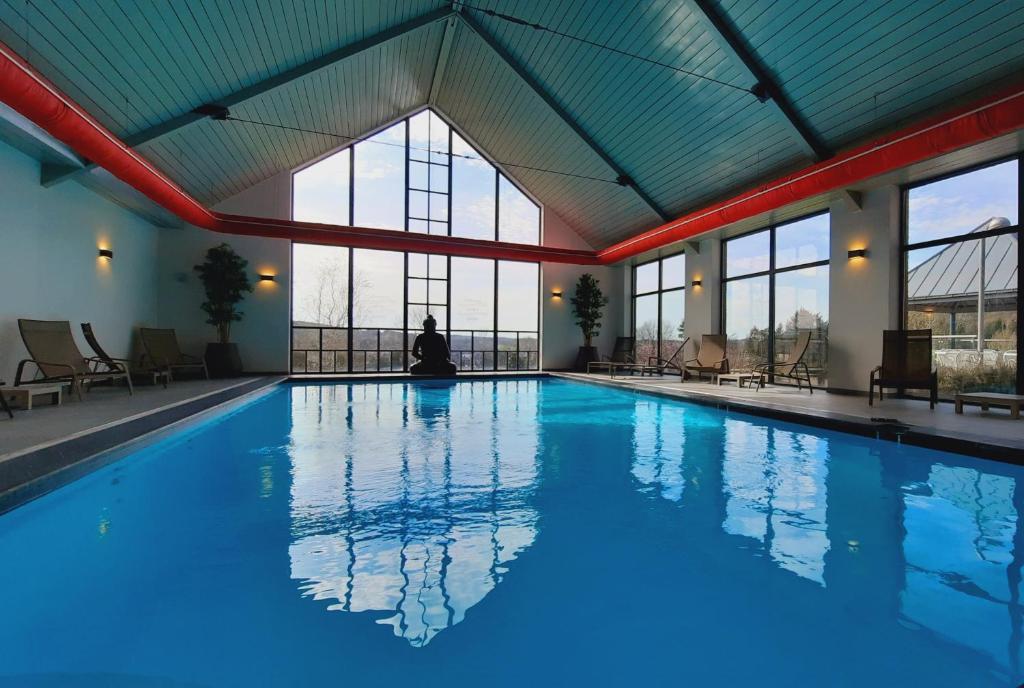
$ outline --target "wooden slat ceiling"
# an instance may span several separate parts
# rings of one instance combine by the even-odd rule
[[[754,86],[749,73],[702,14],[701,3],[719,16],[792,104],[797,116],[829,150],[837,150],[1024,71],[1024,3],[993,0],[655,0],[641,4],[597,0],[473,0],[472,6],[501,12],[724,82],[701,79],[470,10],[462,9],[576,125],[567,124],[481,37],[460,20],[449,35],[450,49],[433,104],[497,160],[612,180],[618,175],[584,139],[585,135],[665,213],[678,215],[810,161],[794,129],[772,108],[740,89]],[[119,136],[130,137],[321,56],[449,5],[437,0],[197,0],[183,3],[151,0],[0,0],[0,37]],[[230,108],[237,117],[358,136],[428,103],[445,29],[440,20],[414,30]],[[203,119],[138,148],[201,201],[212,204],[340,145],[338,138]],[[511,167],[506,170],[597,249],[659,223],[658,214],[633,188]]]

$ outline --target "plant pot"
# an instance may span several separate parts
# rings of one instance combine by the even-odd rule
[[[210,376],[216,378],[236,377],[242,374],[243,368],[237,344],[233,343],[208,343],[205,352],[205,359]]]
[[[588,363],[600,360],[597,347],[591,346],[590,347],[582,346],[579,347],[575,364],[574,369],[579,372],[586,372]]]

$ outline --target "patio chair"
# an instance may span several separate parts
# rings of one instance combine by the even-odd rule
[[[151,378],[155,385],[158,378],[163,381],[164,388],[166,388],[168,375],[165,371],[153,369],[139,369],[132,366],[132,362],[128,359],[114,358],[108,355],[98,341],[90,323],[81,323],[82,332],[87,342],[94,353],[96,359],[110,370],[119,365],[124,367],[134,377],[146,376]]]
[[[134,394],[127,367],[115,362],[108,368],[104,362],[94,358],[85,358],[77,347],[68,321],[44,321],[19,318],[18,323],[21,336],[31,358],[20,361],[16,372],[15,385],[63,382],[69,383],[73,392],[82,400],[82,388],[95,382],[124,380],[127,384],[129,395]],[[25,368],[29,363],[36,367],[35,377],[26,379]],[[99,370],[96,364],[104,364],[105,370]]]
[[[175,371],[186,370],[200,372],[209,380],[209,375],[206,364],[203,358],[183,353],[179,346],[174,329],[166,328],[140,328],[140,335],[145,353],[143,359],[143,366],[166,372],[169,380],[173,381]]]
[[[0,389],[0,408],[7,413],[10,419],[13,419],[13,413],[7,401],[6,397],[3,393],[2,389]],[[5,383],[2,381],[0,381],[0,387],[2,387]]]
[[[938,396],[937,373],[932,367],[932,330],[884,330],[883,335],[882,364],[871,371],[869,381],[869,405],[873,405],[874,389],[878,387],[880,402],[884,399],[883,388],[896,388],[901,395],[905,389],[928,389],[930,408],[934,409]]]
[[[623,371],[638,372],[642,375],[664,375],[667,370],[671,370],[681,375],[683,368],[682,356],[686,346],[690,342],[690,337],[685,337],[679,345],[667,359],[656,356],[649,357],[646,363],[629,363],[613,364],[611,371],[612,376],[617,371]]]
[[[695,358],[686,361],[681,376],[685,380],[688,373],[697,373],[698,381],[706,373],[713,375],[730,373],[729,361],[726,355],[726,349],[727,339],[726,335],[710,334],[702,335],[700,347]]]
[[[777,363],[764,363],[756,365],[753,370],[756,377],[756,385],[755,390],[759,391],[764,385],[765,376],[781,377],[796,380],[798,384],[799,391],[805,382],[810,392],[813,395],[813,387],[811,383],[808,366],[802,360],[809,347],[811,332],[807,330],[798,333],[797,338],[785,361]]]
[[[587,372],[588,374],[596,370],[604,370],[611,371],[613,366],[623,364],[631,364],[636,363],[635,356],[635,337],[617,337],[612,354],[599,361],[592,361],[587,364]]]

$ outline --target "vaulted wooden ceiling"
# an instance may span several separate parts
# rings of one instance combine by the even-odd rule
[[[0,0],[0,38],[196,197],[210,205],[341,145],[337,137],[200,117],[191,110],[208,103],[226,103],[235,117],[357,137],[428,103],[440,110],[498,161],[576,174],[569,176],[514,167],[507,170],[597,249],[771,176],[802,165],[961,98],[969,97],[1024,71],[1024,3],[991,0],[657,0],[638,4],[600,0],[474,0],[468,6],[430,0],[199,0],[179,3],[154,0]],[[48,168],[47,181],[53,184],[82,172]],[[641,60],[552,33],[561,32],[647,59]],[[490,9],[552,30],[547,32],[485,13]],[[627,186],[608,183],[624,175]]]

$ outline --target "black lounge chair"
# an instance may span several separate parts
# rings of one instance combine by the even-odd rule
[[[671,355],[667,359],[656,356],[649,357],[646,363],[627,363],[613,364],[611,370],[612,376],[618,371],[638,372],[642,375],[664,375],[669,369],[675,374],[682,374],[684,365],[682,358],[686,345],[690,342],[690,337],[685,337]]]
[[[781,377],[796,380],[798,384],[798,389],[802,389],[803,383],[807,385],[809,392],[813,395],[813,389],[810,378],[808,366],[802,361],[808,349],[811,336],[811,331],[802,331],[798,335],[796,340],[785,361],[777,363],[764,363],[756,365],[753,371],[756,376],[755,390],[760,390],[764,385],[765,376]]]
[[[3,393],[2,389],[0,389],[0,408],[7,413],[10,418],[13,419],[13,413],[7,401],[6,397]],[[2,387],[5,383],[2,381],[0,381],[0,387]]]
[[[932,368],[932,332],[929,328],[920,330],[883,330],[883,341],[882,364],[871,371],[869,381],[869,405],[873,405],[874,389],[878,387],[880,402],[884,399],[883,388],[896,388],[899,394],[903,394],[906,389],[925,389],[929,391],[929,407],[933,410],[938,398],[937,372]]]
[[[602,360],[588,362],[587,367],[587,374],[599,370],[613,371],[613,367],[624,364],[635,364],[635,337],[617,337],[613,352],[610,356],[606,356]]]
[[[90,323],[81,323],[82,332],[87,342],[94,353],[97,360],[111,370],[118,366],[123,366],[133,378],[145,376],[152,379],[154,385],[158,379],[162,379],[164,388],[167,387],[168,372],[153,368],[140,370],[133,368],[131,361],[127,359],[110,357],[99,343]]]
[[[174,329],[166,328],[140,328],[140,336],[145,352],[143,363],[144,367],[150,367],[155,370],[165,372],[170,380],[173,382],[175,373],[182,370],[200,372],[209,380],[209,375],[205,360],[199,357],[183,353],[180,349]]]

